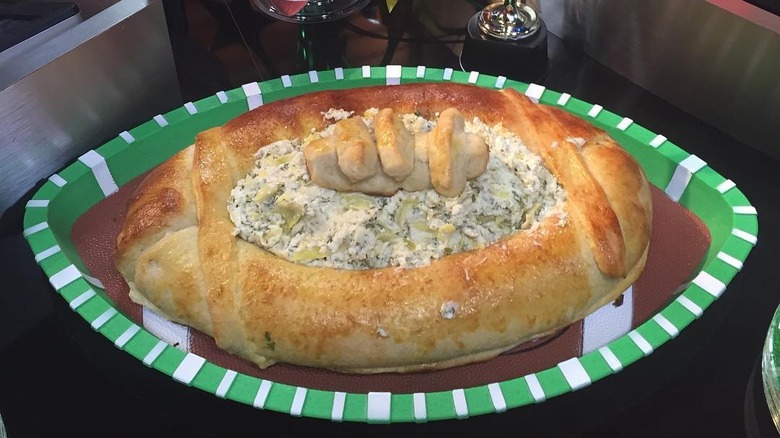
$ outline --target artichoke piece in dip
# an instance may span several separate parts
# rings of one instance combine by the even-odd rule
[[[476,118],[465,123],[465,131],[483,139],[490,151],[485,172],[466,182],[463,192],[454,197],[442,196],[433,189],[414,191],[399,190],[390,196],[373,196],[361,193],[347,193],[317,186],[309,177],[303,152],[306,144],[332,134],[332,125],[303,139],[281,140],[263,147],[259,150],[255,167],[232,191],[228,207],[236,235],[290,261],[307,265],[349,269],[423,266],[438,258],[459,252],[482,248],[512,234],[533,229],[540,220],[549,215],[559,215],[561,225],[568,219],[560,206],[566,197],[563,189],[538,156],[529,151],[516,136],[499,125],[490,127]],[[437,123],[414,114],[399,115],[407,129],[415,135],[431,131]],[[377,109],[370,109],[360,116],[372,135]],[[335,108],[324,115],[333,119],[348,117],[352,114]]]

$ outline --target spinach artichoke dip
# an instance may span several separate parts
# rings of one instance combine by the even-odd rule
[[[419,267],[445,255],[482,248],[516,232],[530,232],[547,215],[558,215],[560,225],[568,220],[561,207],[566,197],[564,190],[539,157],[528,150],[518,137],[500,125],[489,127],[478,118],[466,122],[465,130],[483,138],[489,149],[489,158],[486,171],[467,183],[464,191],[454,199],[442,196],[432,189],[412,192],[401,190],[391,196],[372,196],[357,192],[347,193],[321,187],[311,182],[302,151],[308,142],[333,134],[332,124],[320,132],[313,132],[305,138],[278,141],[263,147],[258,151],[255,167],[231,192],[228,209],[235,227],[234,234],[287,260],[305,265],[349,269],[364,269],[388,267]],[[405,127],[414,134],[430,132],[437,122],[413,114],[401,115]],[[332,109],[323,115],[326,120],[338,121],[354,116],[350,111]],[[361,116],[372,133],[377,109],[370,109]]]

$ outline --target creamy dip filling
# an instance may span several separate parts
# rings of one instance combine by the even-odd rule
[[[255,167],[231,192],[228,209],[235,226],[234,234],[290,261],[306,265],[350,269],[423,266],[438,258],[459,252],[482,248],[516,232],[530,231],[548,215],[558,215],[560,225],[568,220],[561,207],[566,197],[564,190],[542,162],[541,158],[528,150],[518,137],[499,125],[490,127],[476,118],[466,123],[466,130],[484,138],[489,148],[489,162],[485,172],[467,183],[464,192],[456,198],[441,197],[434,189],[416,192],[400,191],[389,197],[340,192],[320,187],[310,181],[303,156],[303,145],[316,138],[331,135],[333,125],[304,139],[282,140],[263,147],[259,150]],[[413,133],[430,131],[435,123],[414,114],[407,114],[402,117],[406,125]],[[351,116],[350,112],[334,109],[324,114],[324,118],[336,121]],[[377,110],[372,108],[362,116],[370,130]]]

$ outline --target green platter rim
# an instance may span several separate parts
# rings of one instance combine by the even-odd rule
[[[664,137],[604,108],[543,87],[479,73],[417,66],[390,65],[315,71],[251,83],[187,104],[122,133],[48,178],[26,204],[23,234],[54,289],[83,319],[117,347],[178,382],[233,401],[276,412],[340,422],[385,423],[424,422],[503,412],[572,392],[618,372],[673,339],[716,300],[739,271],[758,239],[757,211],[731,180],[722,176],[695,155],[691,155]],[[542,103],[562,108],[607,131],[640,162],[651,183],[701,218],[708,228],[713,240],[697,275],[675,299],[641,325],[599,349],[535,373],[475,387],[456,387],[445,391],[412,393],[367,392],[357,393],[319,390],[261,379],[218,366],[194,354],[176,349],[123,315],[105,293],[98,280],[89,275],[70,238],[70,227],[81,214],[141,173],[153,167],[194,141],[195,134],[210,127],[220,125],[258,105],[313,91],[417,82],[464,82],[488,88],[513,88]]]

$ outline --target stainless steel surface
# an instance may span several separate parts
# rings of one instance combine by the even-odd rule
[[[71,1],[77,5],[83,18],[85,19],[97,14],[101,12],[111,6],[119,2],[119,0],[51,0],[54,1]]]
[[[67,18],[60,22],[42,31],[35,35],[8,48],[0,53],[0,69],[4,65],[13,66],[15,60],[23,57],[25,53],[34,50],[37,46],[58,36],[65,31],[70,29],[83,21],[81,14],[77,14]],[[0,76],[0,85],[5,82]]]
[[[741,0],[654,0],[541,0],[540,13],[550,32],[649,91],[734,137],[776,158],[780,157],[780,49],[780,18]]]
[[[161,0],[123,0],[109,6],[53,39],[42,44],[10,64],[0,65],[0,144],[0,216],[16,201],[39,181],[46,178],[82,153],[99,146],[119,133],[181,104],[181,97]]]

